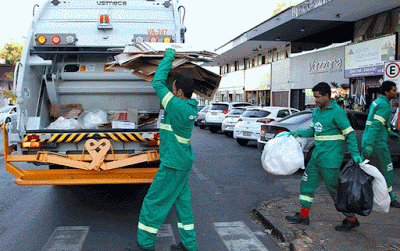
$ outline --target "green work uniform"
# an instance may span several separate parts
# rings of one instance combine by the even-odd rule
[[[188,180],[190,171],[192,167],[194,159],[193,151],[190,140],[194,123],[198,110],[196,100],[188,99],[185,100],[173,95],[166,86],[167,77],[172,65],[171,59],[164,57],[158,67],[153,80],[153,86],[165,110],[160,126],[160,158],[161,164],[159,169],[156,174],[142,205],[138,226],[138,242],[141,247],[152,250],[155,248],[156,236],[159,229],[163,223],[172,206],[175,206],[178,223],[178,228],[180,232],[183,245],[189,250],[197,250],[198,245],[194,228],[194,221],[191,206],[191,200],[190,189]]]
[[[386,180],[390,195],[393,202],[397,197],[393,194],[393,165],[390,152],[388,148],[387,141],[389,133],[391,133],[390,119],[390,115],[391,111],[389,99],[384,95],[380,95],[380,97],[371,103],[365,129],[362,139],[362,147],[371,146],[373,150],[371,155],[369,156],[370,164],[377,167],[382,173]]]
[[[336,101],[332,101],[323,111],[318,107],[313,111],[312,118],[311,128],[300,131],[301,137],[314,137],[315,141],[315,148],[301,180],[301,184],[299,200],[301,205],[306,208],[311,208],[314,197],[314,192],[319,186],[322,180],[324,181],[328,190],[330,196],[334,201],[338,183],[338,179],[340,172],[340,167],[343,160],[347,141],[348,150],[352,157],[360,156],[357,145],[356,134],[350,123],[344,110],[336,104]],[[351,216],[355,214],[345,214]]]

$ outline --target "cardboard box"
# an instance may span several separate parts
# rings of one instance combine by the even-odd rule
[[[127,108],[127,111],[109,111],[108,113],[108,117],[109,121],[128,121],[133,122],[137,124],[139,119],[139,114],[137,109],[133,108]]]
[[[58,118],[62,116],[65,117],[69,114],[68,113],[72,111],[73,110],[77,110],[81,112],[83,112],[84,111],[82,105],[80,104],[65,104],[61,105],[57,104],[52,104],[50,108],[50,116],[54,118]]]
[[[112,128],[115,129],[135,129],[136,127],[136,123],[128,121],[121,121],[115,120],[117,121],[112,121]]]

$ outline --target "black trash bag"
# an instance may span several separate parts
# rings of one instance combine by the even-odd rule
[[[341,172],[339,177],[337,193],[336,192],[335,205],[337,211],[345,213],[354,213],[358,214],[362,216],[367,216],[371,213],[373,205],[373,193],[372,184],[373,176],[371,176],[366,173],[360,168],[358,163],[355,163],[352,158],[346,165]]]

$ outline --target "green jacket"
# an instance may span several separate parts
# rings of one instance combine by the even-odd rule
[[[195,119],[198,113],[197,102],[198,101],[190,99],[184,100],[173,95],[166,86],[166,81],[173,62],[166,58],[164,58],[160,63],[155,74],[152,85],[161,101],[162,104],[165,110],[160,126],[160,156],[161,164],[167,167],[180,170],[190,170],[193,164],[194,158],[193,150],[190,142],[192,130],[194,126]]]
[[[343,160],[345,149],[346,151],[346,140],[348,150],[352,157],[359,156],[360,154],[357,145],[356,133],[351,126],[345,111],[335,103],[337,102],[333,100],[332,103],[322,110],[318,107],[313,111],[311,127],[312,128],[300,131],[299,130],[301,137],[314,137],[315,141],[315,149],[311,158],[320,163],[329,168],[339,168]]]
[[[390,115],[391,111],[389,99],[384,95],[380,95],[380,97],[371,103],[370,107],[369,112],[367,120],[366,125],[362,139],[362,146],[364,147],[367,145],[373,146],[375,141],[376,142],[382,141],[387,142],[388,136],[391,130],[390,121]]]

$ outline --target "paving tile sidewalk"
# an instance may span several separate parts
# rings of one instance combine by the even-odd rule
[[[261,204],[255,211],[261,219],[264,225],[275,235],[288,245],[290,250],[358,250],[362,251],[373,250],[400,250],[400,209],[394,208],[390,208],[390,212],[386,214],[373,212],[367,217],[361,216],[357,216],[361,225],[349,232],[338,232],[334,230],[334,226],[339,225],[344,218],[342,214],[336,211],[332,199],[326,194],[316,194],[313,205],[310,211],[310,225],[308,226],[287,223],[284,216],[291,215],[300,210],[301,206],[298,201],[298,196],[282,198],[267,202]],[[400,194],[400,191],[395,191],[395,194]]]

